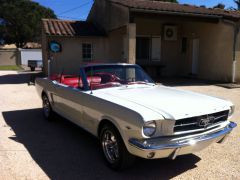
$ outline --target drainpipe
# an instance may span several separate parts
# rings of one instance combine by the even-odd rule
[[[51,62],[49,58],[47,63],[48,69],[48,76],[49,80],[51,76],[50,73],[51,75],[50,68],[51,63],[49,62]]]
[[[236,49],[237,39],[239,31],[239,23],[235,23],[232,21],[227,20],[223,20],[223,23],[232,25],[234,29],[233,50],[233,55],[232,70],[232,78],[231,82],[234,83],[236,82]]]

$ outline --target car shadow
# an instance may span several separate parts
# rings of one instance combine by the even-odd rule
[[[138,159],[134,166],[121,172],[117,172],[110,169],[106,166],[101,154],[97,138],[96,138],[77,126],[62,118],[56,115],[56,120],[49,122],[44,119],[41,109],[29,109],[24,110],[1,112],[8,126],[14,131],[15,135],[14,137],[9,137],[13,140],[23,144],[36,162],[50,179],[114,179],[169,179],[177,176],[189,170],[197,167],[196,164],[201,159],[197,156],[191,155],[182,156],[173,161],[168,159],[150,160]]]
[[[20,72],[17,74],[9,74],[0,76],[0,84],[26,84],[24,83],[30,84],[34,84],[34,82],[36,77],[43,77],[43,73],[41,72]]]

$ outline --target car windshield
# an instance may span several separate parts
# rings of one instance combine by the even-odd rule
[[[118,86],[124,85],[143,84],[154,84],[154,82],[143,70],[143,69],[138,66],[134,65],[102,65],[96,66],[89,66],[85,68],[85,72],[87,77],[88,85],[89,83],[91,89],[99,89]]]

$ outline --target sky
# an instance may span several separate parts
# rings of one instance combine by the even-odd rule
[[[34,0],[34,1],[39,3],[44,6],[52,9],[58,17],[60,19],[82,20],[85,20],[93,3],[93,0]],[[212,7],[218,4],[218,3],[222,3],[226,5],[226,8],[235,7],[237,7],[236,6],[233,0],[177,0],[182,4],[189,4],[196,5],[201,6],[199,5],[204,5],[208,7]]]

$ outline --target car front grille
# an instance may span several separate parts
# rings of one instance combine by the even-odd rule
[[[222,122],[227,121],[229,112],[228,110],[224,111],[223,111],[211,114],[200,116],[188,118],[178,120],[175,122],[174,131],[175,133],[184,131],[199,130],[205,129]]]

